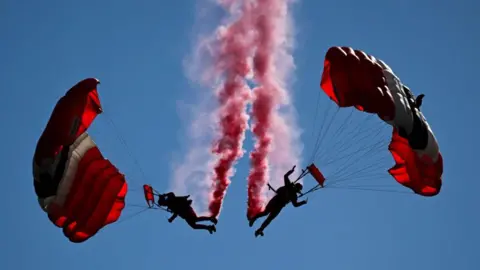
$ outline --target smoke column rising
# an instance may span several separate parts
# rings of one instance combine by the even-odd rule
[[[228,12],[228,23],[224,23],[217,27],[215,36],[201,40],[197,47],[206,51],[197,55],[211,55],[211,63],[201,65],[201,73],[204,79],[216,82],[215,95],[220,105],[215,114],[217,137],[213,144],[212,152],[215,156],[212,165],[212,187],[209,199],[209,211],[214,217],[219,215],[224,197],[234,171],[234,164],[244,155],[243,144],[248,124],[247,104],[252,103],[251,115],[254,121],[252,131],[255,137],[255,147],[250,155],[251,169],[248,179],[248,217],[263,209],[265,187],[270,175],[269,166],[273,169],[273,184],[278,186],[282,180],[281,175],[294,164],[298,164],[299,149],[297,140],[299,136],[296,127],[293,111],[286,88],[286,81],[294,67],[293,58],[289,53],[291,42],[289,34],[291,27],[288,14],[288,0],[215,0],[216,3]],[[253,79],[256,86],[252,91],[247,84],[247,79]]]
[[[218,30],[218,53],[215,70],[219,77],[223,77],[218,96],[220,107],[219,113],[220,133],[220,137],[216,143],[213,151],[219,158],[214,168],[214,187],[209,207],[210,212],[213,216],[217,216],[220,211],[222,202],[227,188],[230,183],[229,179],[234,173],[232,168],[234,163],[244,155],[243,144],[246,129],[248,128],[248,116],[246,112],[247,105],[250,99],[251,92],[246,83],[245,78],[251,70],[248,64],[248,57],[251,52],[252,47],[249,29],[248,20],[241,20],[228,27],[221,26]],[[227,3],[218,2],[228,9],[233,8],[233,2]]]
[[[286,28],[288,24],[288,1],[282,0],[263,0],[256,3],[252,9],[244,9],[251,14],[247,17],[254,17],[253,26],[256,34],[255,43],[256,49],[253,60],[254,66],[254,78],[259,86],[253,90],[254,96],[252,107],[252,112],[254,123],[253,132],[256,137],[256,144],[250,156],[252,169],[248,178],[248,204],[247,217],[251,217],[262,210],[265,199],[263,192],[269,178],[269,162],[268,158],[276,141],[276,153],[289,159],[295,158],[295,154],[292,149],[284,146],[292,144],[292,137],[289,133],[289,129],[285,129],[284,119],[279,111],[280,106],[286,103],[287,93],[284,88],[284,75],[280,72],[283,66],[278,66],[283,63],[276,58],[280,55],[285,56]],[[278,169],[285,170],[281,160],[280,164],[276,164]],[[279,173],[273,173],[276,178]],[[275,136],[282,134],[286,137]]]
[[[210,206],[210,210],[214,215],[218,214],[219,208],[229,182],[228,177],[232,175],[231,168],[234,162],[243,155],[241,147],[243,141],[247,117],[244,113],[248,100],[248,89],[245,82],[251,72],[255,82],[258,86],[253,89],[252,115],[254,123],[252,130],[256,140],[254,148],[250,155],[251,169],[248,179],[248,202],[247,217],[250,217],[262,210],[265,199],[264,193],[266,184],[269,179],[269,155],[274,151],[280,158],[275,160],[273,166],[278,170],[273,173],[277,181],[278,176],[289,167],[298,163],[299,152],[295,140],[299,138],[295,132],[296,126],[292,119],[281,114],[279,110],[282,105],[289,105],[288,94],[285,89],[285,81],[293,66],[293,58],[288,52],[290,23],[288,15],[288,0],[236,1],[225,1],[217,1],[230,13],[233,23],[219,28],[219,44],[220,51],[217,64],[217,68],[226,78],[221,89],[220,101],[223,109],[221,119],[222,135],[215,152],[222,157],[215,168],[215,188]],[[228,105],[232,100],[236,101],[235,105]],[[253,61],[253,68],[248,64]]]

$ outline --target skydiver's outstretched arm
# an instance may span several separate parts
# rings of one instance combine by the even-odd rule
[[[178,214],[174,213],[172,215],[168,220],[169,223],[171,223],[177,218]]]
[[[185,199],[185,200],[189,198],[191,196],[189,195],[185,196],[178,196],[177,198]]]
[[[298,202],[298,198],[296,195],[292,200],[292,205],[295,207],[299,207],[306,204],[308,200],[308,199]]]
[[[294,172],[296,165],[294,165],[292,169],[288,171],[287,172],[284,176],[284,182],[285,186],[287,186],[291,184],[291,182],[289,178],[290,175]]]
[[[158,195],[159,197],[163,197],[163,198],[167,199],[175,197],[175,194],[173,192],[170,192],[166,193]]]

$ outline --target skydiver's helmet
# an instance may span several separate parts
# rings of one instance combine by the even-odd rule
[[[303,188],[303,185],[300,183],[296,183],[294,186],[295,189],[297,193],[300,193]]]
[[[167,206],[167,201],[166,196],[161,196],[163,195],[159,196],[158,200],[158,204],[162,206]]]

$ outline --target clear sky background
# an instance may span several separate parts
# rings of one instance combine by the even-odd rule
[[[166,191],[170,184],[173,157],[181,157],[185,146],[186,123],[178,106],[180,100],[191,102],[191,92],[199,91],[185,76],[183,61],[190,52],[196,34],[192,32],[198,7],[195,0],[169,1],[39,1],[1,0],[0,5],[0,109],[2,150],[0,156],[3,215],[0,219],[0,269],[12,270],[31,269],[232,269],[347,269],[364,270],[429,269],[460,270],[479,269],[478,248],[480,237],[478,160],[478,71],[480,36],[480,2],[472,0],[452,1],[415,0],[393,1],[366,0],[362,1],[299,1],[293,7],[296,28],[295,79],[290,89],[298,112],[299,124],[304,131],[311,128],[325,51],[331,46],[344,45],[364,50],[386,61],[415,93],[426,93],[423,111],[436,135],[444,158],[444,184],[441,194],[433,198],[399,194],[342,190],[327,190],[314,193],[306,206],[298,209],[287,207],[265,232],[265,238],[256,239],[245,218],[246,178],[248,171],[248,155],[240,161],[228,192],[216,234],[192,230],[180,219],[169,225],[166,213],[151,211],[106,228],[84,244],[71,244],[63,235],[61,230],[53,226],[37,204],[32,182],[32,157],[36,143],[57,100],[70,87],[83,78],[94,77],[101,79],[99,91],[107,115],[98,117],[90,132],[102,150],[129,177],[131,201],[141,202],[142,194],[138,191],[144,179],[132,156],[138,161],[148,180],[159,190]],[[132,153],[117,139],[119,135],[125,140]],[[137,209],[127,208],[124,215],[134,214]],[[311,147],[311,142],[304,138],[305,148]],[[312,179],[306,178],[305,183],[311,186]]]

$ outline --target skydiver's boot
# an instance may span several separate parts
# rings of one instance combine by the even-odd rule
[[[263,230],[264,229],[260,228],[256,230],[255,233],[255,237],[258,237],[260,234],[260,236],[264,236]]]
[[[216,232],[216,229],[214,225],[209,225],[208,228],[207,228],[210,234],[213,234],[213,232]]]
[[[212,216],[211,218],[210,216],[210,221],[216,225],[218,222],[217,218]]]

